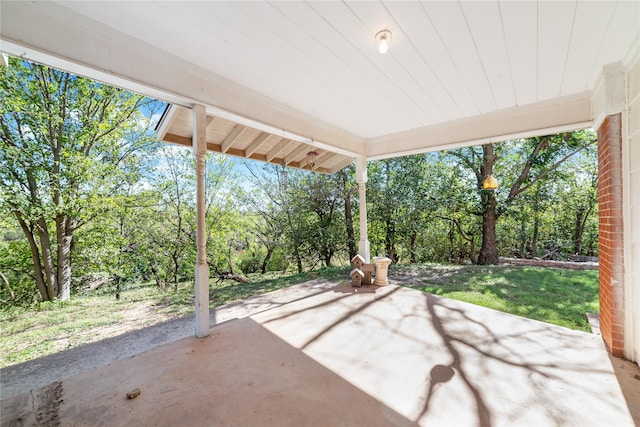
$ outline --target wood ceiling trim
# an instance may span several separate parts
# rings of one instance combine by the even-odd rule
[[[165,116],[160,119],[159,127],[156,131],[159,139],[163,140],[166,135],[170,130],[179,112],[179,107],[171,103],[166,111]]]
[[[289,167],[326,174],[331,174],[353,162],[353,159],[348,157],[333,168],[326,168],[326,164],[337,157],[345,157],[340,154],[322,150],[314,167],[310,167],[304,160],[313,147],[288,139],[282,143],[278,143],[266,154],[257,153],[257,150],[266,143],[269,138],[276,135],[263,132],[258,135],[245,150],[232,147],[233,142],[228,142],[225,152],[225,141],[237,140],[243,132],[250,128],[242,125],[237,125],[222,143],[207,142],[207,150],[213,152],[279,165],[284,164]],[[167,132],[162,141],[192,148],[192,138]],[[282,158],[282,153],[292,146],[298,144],[293,150]],[[217,119],[213,116],[208,123],[208,127]]]
[[[292,152],[285,156],[285,164],[288,165],[290,164],[298,158],[301,154],[305,153],[309,150],[308,146],[304,144],[300,144],[297,148],[292,151]]]
[[[339,163],[335,166],[333,167],[329,173],[334,173],[340,170],[341,170],[349,165],[354,162],[354,159],[352,158],[346,158],[345,160]]]
[[[267,132],[262,132],[245,150],[245,157],[250,158],[272,135],[273,134],[265,133]]]
[[[271,162],[278,154],[282,154],[285,153],[289,145],[293,143],[293,141],[289,139],[284,139],[277,143],[266,155],[266,157],[267,161]]]
[[[209,116],[208,115],[205,129],[208,131],[211,126],[211,128],[215,127],[216,117]]]
[[[315,171],[330,161],[336,158],[338,155],[337,153],[327,152],[323,153],[325,154],[320,155],[316,161],[314,166],[312,168],[313,171]]]
[[[177,144],[179,145],[191,147],[192,145],[192,138],[190,137],[186,137],[170,133],[166,133],[163,139],[163,141]]]
[[[222,153],[226,153],[230,150],[232,146],[238,139],[247,128],[248,127],[238,124],[237,124],[220,145],[221,147]]]

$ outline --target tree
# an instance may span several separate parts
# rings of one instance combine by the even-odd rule
[[[479,209],[474,210],[473,213],[482,217],[482,243],[477,262],[481,264],[496,264],[498,260],[498,249],[496,235],[496,223],[498,219],[515,200],[524,192],[530,189],[573,156],[594,144],[596,140],[591,131],[579,131],[568,133],[558,134],[507,142],[499,144],[486,144],[480,147],[471,147],[450,151],[449,154],[454,157],[474,175],[480,197]],[[502,179],[501,189],[495,192],[482,189],[482,184],[486,176],[493,174],[495,169],[499,169]]]
[[[357,253],[356,242],[353,221],[352,193],[357,192],[358,187],[354,180],[355,171],[353,166],[349,166],[336,173],[339,181],[344,205],[345,229],[347,240],[346,245],[350,261]]]
[[[371,228],[370,237],[375,248],[384,245],[384,250],[377,249],[395,262],[408,254],[409,261],[417,261],[418,240],[425,223],[429,222],[437,204],[436,193],[441,186],[436,184],[441,170],[436,154],[420,154],[411,156],[390,159],[370,163],[369,168],[368,198],[372,205],[370,218]]]
[[[141,113],[141,108],[150,106],[153,101],[132,93],[60,71],[17,59],[11,58],[9,67],[4,67],[0,72],[0,134],[2,141],[0,156],[0,209],[16,218],[29,244],[37,287],[43,300],[70,299],[72,250],[76,231],[90,220],[99,209],[102,199],[116,192],[124,176],[135,172],[136,160],[134,153],[154,142],[149,128],[152,123]]]

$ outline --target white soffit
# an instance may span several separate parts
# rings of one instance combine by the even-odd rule
[[[605,64],[621,60],[640,41],[640,1],[572,1],[350,2],[52,2],[15,2],[1,1],[0,50],[13,54],[44,54],[86,66],[87,74],[100,73],[101,80],[118,79],[137,83],[146,93],[165,99],[180,99],[183,106],[193,101],[275,129],[282,129],[339,149],[344,154],[392,155],[487,139],[483,119],[492,119],[494,137],[526,135],[551,129],[584,126],[594,119],[584,103]],[[394,33],[387,55],[377,53],[373,34],[386,27]],[[508,114],[516,114],[516,120],[508,120]],[[525,119],[520,113],[532,113]],[[450,128],[456,136],[447,135]]]

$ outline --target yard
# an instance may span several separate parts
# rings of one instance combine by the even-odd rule
[[[133,286],[121,292],[119,300],[109,288],[66,302],[43,303],[28,310],[0,310],[0,367],[5,367],[193,313],[193,286],[190,281],[179,284],[178,290],[161,291],[151,284]],[[389,278],[392,283],[530,318],[578,330],[589,331],[585,316],[586,312],[598,312],[598,271],[577,271],[552,268],[509,266],[459,266],[435,264],[391,265]],[[251,283],[210,280],[210,299],[212,308],[252,296],[276,290],[317,278],[336,281],[348,281],[348,268],[333,267],[299,274],[286,273],[250,276]]]

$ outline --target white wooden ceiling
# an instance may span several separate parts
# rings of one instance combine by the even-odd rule
[[[22,50],[37,59],[40,51],[108,74],[101,77],[116,76],[165,93],[188,99],[212,100],[207,105],[279,129],[341,149],[343,154],[363,154],[373,158],[476,142],[490,137],[480,124],[492,122],[496,136],[530,134],[548,129],[588,125],[590,118],[589,96],[605,64],[623,60],[640,44],[640,1],[372,1],[144,2],[35,2],[15,3],[3,0],[0,31],[4,45],[0,49],[14,54]],[[151,68],[154,62],[170,64],[171,76],[181,78],[180,69],[202,78],[199,88],[161,84],[160,67]],[[393,31],[389,52],[383,56],[377,52],[374,36],[381,28]],[[148,64],[147,76],[139,72],[140,64],[123,63],[112,43],[122,47],[122,57],[132,51]],[[469,129],[454,138],[445,135],[460,128]],[[78,50],[66,49],[64,43],[79,43]],[[236,96],[219,94],[232,86]],[[206,87],[215,79],[217,87]],[[526,115],[529,119],[514,119]]]

